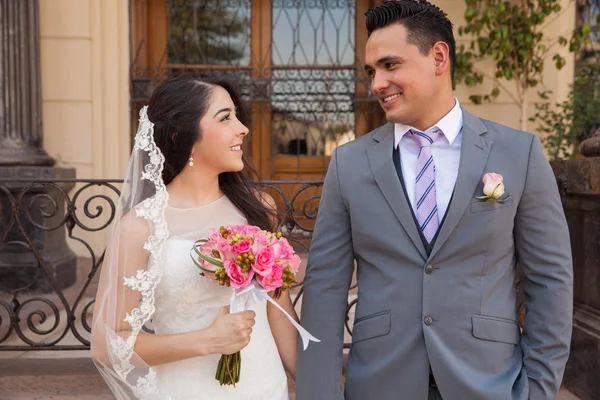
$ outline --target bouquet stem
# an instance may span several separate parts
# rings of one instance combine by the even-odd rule
[[[241,369],[241,355],[240,351],[236,352],[236,353],[228,355],[222,355],[218,365],[216,374],[215,379],[218,380],[221,386],[226,385],[233,385],[235,388],[235,384],[239,382]]]

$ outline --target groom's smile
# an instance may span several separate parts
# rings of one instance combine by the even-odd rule
[[[390,106],[390,105],[395,103],[396,100],[400,99],[400,98],[402,95],[402,93],[397,93],[392,95],[383,97],[383,106]]]
[[[408,34],[406,28],[400,24],[392,24],[383,28],[373,31],[367,42],[364,69],[371,80],[371,92],[378,100],[386,114],[387,121],[398,123],[402,123],[425,131],[444,115],[431,115],[431,109],[447,109],[446,105],[440,105],[440,87],[444,85],[448,86],[446,80],[440,79],[441,75],[439,56],[434,50],[427,52],[422,52],[417,42]]]

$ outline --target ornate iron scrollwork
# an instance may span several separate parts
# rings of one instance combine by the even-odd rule
[[[8,292],[0,293],[0,351],[55,350],[87,350],[90,344],[91,321],[96,293],[95,289],[105,250],[94,245],[94,235],[106,235],[116,215],[116,200],[120,194],[120,180],[72,180],[38,181],[12,180],[0,182],[0,198],[11,207],[2,211],[3,228],[0,234],[0,246],[15,245],[7,239],[8,230],[17,228],[26,241],[20,244],[25,251],[35,253],[36,249],[24,225],[31,224],[38,230],[51,230],[66,227],[69,243],[80,248],[81,261],[89,266],[88,275],[69,288],[61,288],[57,282],[52,281],[52,292],[43,295],[27,293],[26,286]],[[261,183],[262,190],[269,191],[276,201],[284,234],[298,251],[308,252],[319,204],[322,181],[266,181]],[[27,192],[41,186],[50,186],[58,189],[62,196],[59,200],[46,198],[42,195],[33,197],[24,205],[22,200]],[[57,201],[65,202],[64,214],[50,226],[33,220],[31,214],[41,214],[45,218],[55,217],[59,209]],[[351,334],[351,315],[357,303],[356,299],[350,299],[347,309],[346,324],[347,333]],[[294,305],[298,304],[303,293],[301,281],[295,288],[293,298]],[[23,184],[23,189],[16,193],[11,192],[6,186],[17,181]],[[77,183],[77,189],[69,193],[60,189],[63,183]],[[39,274],[45,274],[43,260],[39,259]],[[17,212],[25,207],[26,213]]]

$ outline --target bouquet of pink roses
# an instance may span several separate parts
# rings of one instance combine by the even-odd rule
[[[301,333],[303,340],[319,341],[305,331],[276,303],[266,293],[274,290],[276,297],[297,282],[295,274],[298,270],[301,260],[287,240],[279,233],[272,233],[250,225],[234,225],[232,226],[223,226],[211,232],[208,239],[197,240],[194,244],[192,258],[203,275],[216,284],[236,288],[235,294],[245,302],[247,307],[254,300],[264,298],[282,310]],[[222,355],[216,373],[216,379],[223,385],[234,385],[239,382],[241,363],[240,352],[230,355]],[[238,307],[234,308],[234,303],[232,302],[231,312],[244,311]],[[305,347],[309,344],[305,341]]]

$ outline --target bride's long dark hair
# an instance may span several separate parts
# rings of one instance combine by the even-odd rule
[[[162,175],[165,185],[169,184],[185,167],[195,143],[203,137],[200,128],[200,121],[209,107],[215,86],[220,86],[228,92],[236,107],[238,119],[246,125],[247,121],[247,114],[238,92],[230,82],[220,79],[181,76],[165,80],[154,90],[147,111],[149,120],[154,124],[154,140],[164,155],[165,161]],[[257,173],[243,157],[244,169],[239,172],[226,172],[219,175],[219,185],[222,191],[245,216],[249,224],[271,231],[276,229],[278,224],[276,213],[263,204],[260,198],[254,182],[260,181]]]

